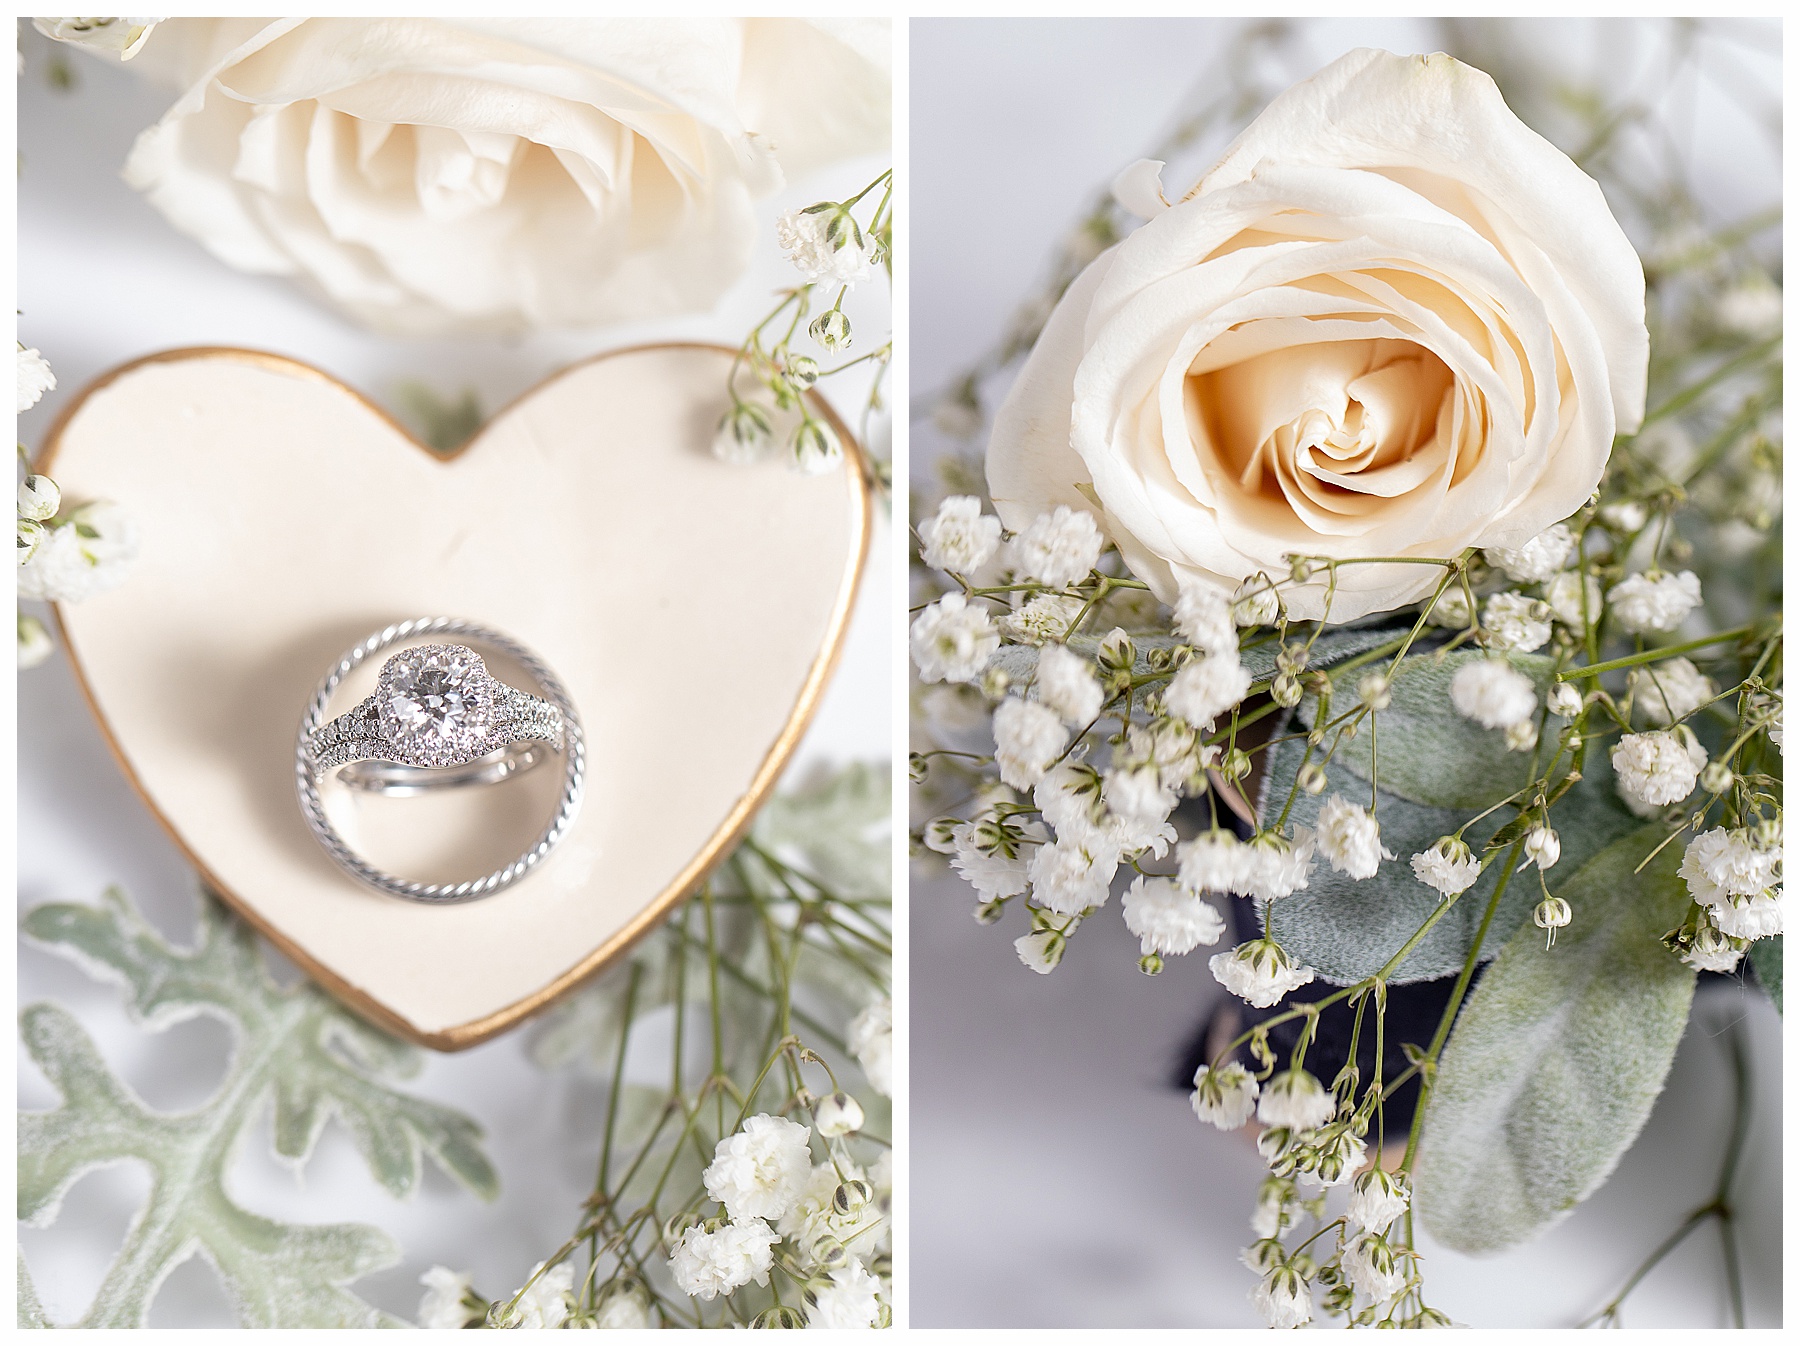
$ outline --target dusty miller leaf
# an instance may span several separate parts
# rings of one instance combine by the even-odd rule
[[[21,1251],[18,1255],[17,1292],[17,1312],[18,1326],[25,1328],[48,1328],[53,1326],[42,1308]]]
[[[1753,942],[1750,949],[1750,955],[1757,977],[1768,993],[1778,1012],[1782,1010],[1783,967],[1782,962],[1783,939],[1780,934]]]
[[[168,1115],[148,1108],[108,1067],[76,1020],[54,1003],[29,1006],[21,1016],[24,1045],[64,1100],[53,1112],[20,1114],[19,1215],[32,1224],[51,1223],[67,1190],[87,1171],[122,1160],[141,1160],[152,1173],[151,1193],[80,1325],[142,1326],[162,1279],[196,1251],[215,1267],[245,1326],[383,1326],[391,1321],[345,1288],[352,1280],[397,1261],[400,1251],[381,1230],[362,1225],[302,1226],[266,1219],[236,1206],[222,1179],[234,1151],[272,1093],[276,1102],[275,1151],[300,1166],[330,1115],[340,1115],[379,1182],[398,1196],[416,1187],[424,1152],[457,1181],[486,1197],[497,1191],[497,1177],[479,1145],[480,1127],[461,1113],[394,1090],[386,1080],[417,1072],[419,1054],[362,1023],[308,982],[284,991],[268,976],[250,930],[203,896],[194,948],[173,948],[114,888],[98,907],[58,902],[33,908],[22,923],[27,936],[125,988],[132,1017],[154,1029],[204,1012],[230,1024],[238,1041],[225,1079],[211,1100],[192,1112]]]
[[[1651,825],[1609,845],[1558,889],[1573,908],[1574,920],[1547,952],[1541,932],[1525,926],[1514,935],[1472,995],[1447,1045],[1429,1101],[1417,1178],[1418,1210],[1436,1239],[1462,1252],[1490,1252],[1522,1242],[1561,1218],[1605,1181],[1640,1130],[1666,1078],[1688,1017],[1696,975],[1662,945],[1661,936],[1681,921],[1690,899],[1677,873],[1681,849],[1667,846],[1638,874],[1633,870],[1665,836],[1664,829]]]
[[[798,854],[812,875],[843,897],[854,898],[887,893],[891,885],[891,786],[885,763],[856,762],[835,771],[819,771],[797,789],[771,797],[754,822],[751,835],[758,844],[779,854]]]
[[[1438,668],[1429,654],[1404,659],[1391,685],[1392,703],[1375,717],[1375,767],[1381,786],[1376,809],[1383,845],[1396,856],[1368,879],[1354,881],[1320,862],[1306,888],[1274,905],[1275,935],[1292,954],[1332,983],[1348,984],[1377,972],[1433,912],[1441,897],[1412,874],[1409,858],[1454,831],[1473,815],[1529,781],[1532,754],[1507,752],[1501,732],[1485,729],[1455,712],[1448,690],[1450,676],[1480,653],[1452,652]],[[1583,781],[1551,806],[1551,822],[1561,837],[1562,855],[1550,878],[1572,874],[1603,846],[1639,825],[1618,800],[1606,751],[1597,748],[1586,757]],[[1305,740],[1295,737],[1272,748],[1261,806],[1271,823],[1294,792],[1288,823],[1312,828],[1325,801],[1334,793],[1366,807],[1370,798],[1371,736],[1366,728],[1340,747],[1329,769],[1332,784],[1318,797],[1291,789],[1306,756]],[[1493,865],[1425,937],[1389,979],[1400,984],[1445,976],[1460,971],[1498,880],[1499,866]],[[1491,959],[1542,896],[1528,871],[1510,881],[1484,943],[1483,956]],[[1513,814],[1503,807],[1464,834],[1477,851]],[[1308,696],[1281,734],[1300,733],[1312,723],[1316,703]],[[1514,664],[1546,686],[1549,662],[1536,656],[1514,656]],[[1336,700],[1354,692],[1341,687]]]

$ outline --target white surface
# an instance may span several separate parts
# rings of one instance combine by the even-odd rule
[[[795,275],[774,247],[772,222],[781,209],[854,191],[888,165],[871,159],[837,165],[762,205],[767,241],[756,268],[709,314],[598,332],[502,340],[393,341],[359,331],[280,281],[235,274],[171,228],[116,176],[131,141],[172,99],[124,70],[74,56],[80,86],[68,95],[49,89],[41,76],[45,43],[25,27],[26,73],[20,78],[20,335],[53,361],[61,387],[21,421],[21,436],[35,445],[64,397],[110,366],[155,350],[201,343],[263,347],[316,364],[389,406],[396,383],[414,378],[449,397],[472,385],[492,410],[563,365],[599,350],[660,338],[735,342],[767,308],[769,292]],[[470,1269],[488,1294],[511,1290],[579,1221],[578,1200],[590,1189],[601,1121],[599,1090],[571,1074],[545,1075],[527,1061],[519,1032],[463,1054],[431,1057],[414,1088],[477,1117],[502,1180],[501,1198],[486,1206],[431,1170],[411,1202],[395,1202],[371,1180],[340,1125],[329,1125],[301,1183],[267,1155],[268,1121],[238,1158],[231,1189],[251,1209],[308,1222],[363,1220],[390,1231],[406,1251],[401,1265],[357,1283],[359,1295],[409,1318],[419,1304],[418,1274],[434,1262]],[[122,884],[172,939],[192,934],[192,875],[115,768],[60,658],[19,678],[20,910],[50,899],[92,900],[106,884]],[[200,1104],[222,1073],[228,1032],[204,1018],[156,1035],[128,1023],[115,993],[65,961],[28,947],[19,958],[21,1004],[52,997],[73,1008],[116,1070],[155,1107],[182,1108]],[[868,571],[839,672],[790,772],[823,762],[887,757],[890,747],[887,527],[879,516]],[[124,1165],[82,1179],[49,1230],[22,1232],[23,1248],[51,1318],[68,1322],[84,1309],[145,1187],[143,1171]],[[209,1268],[192,1259],[163,1287],[150,1321],[161,1326],[229,1325],[232,1316]],[[886,297],[879,279],[853,296],[857,329],[870,333],[886,326]],[[19,1106],[40,1109],[55,1102],[49,1087],[22,1056]]]
[[[1262,1167],[1244,1137],[1201,1125],[1164,1077],[1219,991],[1198,952],[1150,980],[1135,972],[1136,948],[1113,907],[1087,925],[1069,958],[1048,978],[1026,972],[1011,949],[1019,918],[987,930],[973,924],[971,891],[954,879],[913,885],[911,920],[912,1307],[916,1326],[1254,1327],[1247,1295],[1254,1279],[1237,1264]],[[941,387],[994,339],[1045,274],[1046,259],[1101,186],[1165,135],[1188,91],[1242,21],[1158,20],[917,21],[911,26],[912,386],[918,395]],[[1425,1246],[1427,1301],[1478,1326],[1568,1325],[1601,1306],[1636,1264],[1709,1191],[1728,1122],[1723,1055],[1707,1037],[1737,1001],[1708,997],[1697,1011],[1665,1094],[1646,1131],[1604,1190],[1543,1240],[1500,1257],[1478,1261]],[[1780,1322],[1780,1021],[1758,991],[1743,1006],[1753,1042],[1759,1105],[1739,1189],[1752,1326]],[[1626,1323],[1716,1327],[1727,1322],[1717,1234],[1697,1233],[1631,1299]],[[1428,24],[1409,19],[1308,22],[1289,82],[1356,46],[1435,50]],[[1731,134],[1690,144],[1722,218],[1767,193],[1753,138]],[[1553,59],[1640,69],[1647,43],[1618,28],[1546,26]],[[924,466],[944,445],[927,421],[913,423],[913,463]],[[1735,58],[1766,86],[1779,72],[1745,48]],[[1703,126],[1734,126],[1720,113]],[[1169,178],[1180,191],[1194,174]]]

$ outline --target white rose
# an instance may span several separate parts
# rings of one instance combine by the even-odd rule
[[[750,202],[822,162],[886,146],[889,96],[885,21],[766,19],[174,19],[158,26],[137,62],[187,89],[162,120],[138,138],[125,174],[173,224],[239,270],[300,278],[370,327],[407,335],[593,325],[706,309],[738,277],[758,240]]]
[[[1642,418],[1648,349],[1642,267],[1595,183],[1509,111],[1490,78],[1443,55],[1407,57],[1361,49],[1275,99],[1192,191],[1165,207],[1139,170],[1122,177],[1119,192],[1151,220],[1089,265],[1062,298],[996,419],[986,462],[991,493],[1003,522],[1015,530],[1056,505],[1102,510],[1100,522],[1134,572],[1172,603],[1183,575],[1229,590],[1258,571],[1286,575],[1286,555],[1452,557],[1469,545],[1517,549],[1581,506],[1600,479],[1615,433],[1632,431]],[[1420,600],[1442,577],[1432,566],[1398,563],[1343,568],[1330,616],[1341,621]],[[1323,574],[1285,594],[1296,617],[1322,615]]]

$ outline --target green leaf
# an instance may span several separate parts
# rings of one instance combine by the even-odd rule
[[[49,1328],[53,1325],[44,1311],[38,1298],[21,1250],[17,1255],[18,1266],[17,1281],[17,1310],[18,1326],[22,1328]]]
[[[190,1113],[166,1114],[150,1109],[113,1074],[75,1018],[54,1003],[30,1006],[21,1017],[23,1044],[63,1099],[56,1110],[19,1117],[19,1215],[28,1222],[50,1224],[69,1188],[87,1171],[122,1160],[141,1161],[152,1173],[151,1193],[82,1321],[82,1326],[143,1326],[159,1285],[174,1268],[196,1251],[213,1265],[246,1327],[377,1326],[394,1324],[346,1288],[353,1280],[398,1261],[399,1249],[384,1232],[364,1225],[302,1226],[271,1220],[238,1207],[225,1190],[223,1176],[232,1154],[272,1093],[276,1101],[276,1153],[297,1166],[304,1163],[329,1116],[341,1117],[378,1180],[397,1196],[416,1188],[424,1153],[455,1179],[484,1197],[494,1195],[498,1183],[474,1122],[460,1113],[394,1089],[387,1081],[417,1073],[418,1053],[355,1018],[309,982],[284,990],[267,975],[251,931],[204,895],[194,948],[174,948],[114,889],[96,907],[58,902],[34,908],[23,921],[27,936],[125,988],[132,1017],[153,1029],[202,1012],[230,1024],[237,1040],[230,1067],[215,1096]]]
[[[1661,944],[1661,935],[1681,921],[1690,900],[1678,873],[1680,848],[1667,846],[1639,873],[1633,871],[1665,836],[1662,828],[1649,825],[1606,847],[1558,890],[1573,908],[1574,920],[1547,951],[1541,931],[1525,926],[1514,935],[1471,996],[1448,1043],[1429,1099],[1416,1180],[1419,1212],[1435,1238],[1460,1252],[1488,1252],[1517,1244],[1557,1221],[1601,1184],[1640,1131],[1664,1083],[1687,1019],[1696,976]]]
[[[473,388],[465,388],[457,400],[441,396],[427,384],[417,381],[406,381],[395,386],[394,394],[402,412],[418,431],[421,441],[436,453],[447,454],[459,449],[482,428],[484,417],[479,399]]]
[[[885,763],[856,762],[837,770],[818,771],[797,788],[770,798],[753,825],[752,836],[761,847],[780,854],[795,854],[819,881],[847,899],[886,894],[891,886],[891,785]]]
[[[1271,824],[1293,792],[1289,823],[1312,828],[1325,801],[1335,793],[1365,806],[1370,798],[1371,738],[1381,787],[1375,801],[1383,845],[1395,856],[1367,880],[1353,880],[1320,863],[1305,888],[1273,905],[1274,934],[1288,951],[1328,981],[1346,985],[1377,972],[1435,910],[1440,895],[1413,875],[1409,858],[1457,829],[1475,813],[1523,786],[1530,777],[1532,754],[1507,752],[1501,732],[1486,729],[1456,714],[1447,689],[1450,675],[1476,655],[1453,651],[1438,669],[1431,655],[1408,656],[1391,683],[1392,704],[1375,716],[1375,729],[1341,745],[1329,768],[1331,783],[1319,797],[1292,788],[1307,755],[1303,737],[1277,743],[1270,752],[1260,810]],[[1552,806],[1549,818],[1561,837],[1562,857],[1549,876],[1552,886],[1613,840],[1640,825],[1618,799],[1607,754],[1596,749],[1583,762],[1584,779]],[[1493,865],[1425,937],[1389,979],[1400,984],[1446,976],[1460,971],[1498,879]],[[1510,883],[1488,933],[1482,956],[1491,959],[1540,898],[1536,884],[1520,879]],[[1476,851],[1510,826],[1514,814],[1503,807],[1464,834]],[[1308,696],[1276,737],[1303,732],[1312,722],[1317,704]],[[1547,683],[1548,660],[1518,655],[1515,665]]]
[[[1758,979],[1767,991],[1779,1013],[1782,1009],[1783,968],[1782,963],[1782,935],[1775,936],[1754,941],[1750,948],[1750,957]]]

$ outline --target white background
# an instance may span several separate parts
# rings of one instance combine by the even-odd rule
[[[1246,1136],[1201,1125],[1165,1076],[1219,991],[1198,952],[1151,980],[1136,973],[1137,946],[1112,909],[1087,924],[1066,961],[1048,978],[1026,972],[1012,950],[1019,915],[991,930],[975,926],[971,891],[955,879],[913,884],[911,921],[912,1319],[917,1326],[1216,1327],[1259,1323],[1246,1299],[1254,1278],[1237,1264],[1262,1168]],[[911,31],[911,387],[925,395],[979,356],[1044,276],[1046,260],[1100,188],[1162,138],[1241,20],[915,21]],[[1424,1245],[1427,1300],[1472,1326],[1568,1326],[1602,1306],[1645,1253],[1711,1193],[1729,1119],[1728,1068],[1715,1034],[1730,1017],[1745,1017],[1754,1045],[1757,1110],[1739,1186],[1751,1326],[1780,1322],[1780,1022],[1763,995],[1718,988],[1701,998],[1660,1107],[1608,1186],[1544,1239],[1481,1262]],[[1687,146],[1716,217],[1730,220],[1771,195],[1768,145],[1711,91],[1682,91],[1701,131]],[[1629,1325],[1722,1326],[1727,1320],[1718,1237],[1697,1233],[1634,1294],[1624,1319]],[[1543,24],[1542,52],[1549,63],[1644,80],[1643,94],[1662,95],[1649,60],[1655,36],[1585,23]],[[1304,23],[1289,82],[1358,45],[1431,52],[1440,44],[1422,21],[1335,20]],[[1725,77],[1779,90],[1779,42],[1770,26],[1715,53]],[[925,419],[913,422],[912,458],[919,483],[943,442]],[[1193,173],[1167,179],[1172,191],[1184,190]]]
[[[61,47],[79,82],[70,93],[51,89],[43,75],[51,45],[25,26],[20,82],[19,337],[51,359],[60,387],[20,421],[21,438],[34,446],[63,400],[105,369],[156,350],[189,345],[239,345],[268,349],[313,363],[389,406],[397,383],[420,379],[448,398],[472,386],[492,411],[574,359],[633,342],[690,338],[736,344],[796,274],[776,249],[772,223],[781,209],[849,195],[889,165],[884,158],[840,163],[762,204],[763,240],[754,269],[708,314],[583,334],[544,334],[518,340],[394,340],[361,331],[281,281],[236,274],[172,228],[117,176],[132,141],[175,97],[124,68]],[[507,1293],[577,1225],[599,1151],[602,1091],[572,1073],[545,1074],[524,1055],[524,1029],[459,1055],[432,1056],[410,1088],[477,1117],[502,1181],[501,1197],[485,1205],[430,1168],[413,1200],[399,1203],[373,1182],[339,1122],[332,1121],[302,1179],[270,1159],[267,1115],[231,1170],[230,1191],[251,1210],[304,1222],[368,1221],[392,1233],[405,1251],[400,1265],[355,1283],[358,1295],[410,1319],[419,1303],[418,1275],[434,1262],[471,1270],[485,1294]],[[107,885],[120,884],[171,939],[190,937],[195,903],[192,873],[119,774],[60,656],[19,676],[19,910],[50,900],[93,900]],[[115,1070],[152,1106],[176,1111],[200,1105],[222,1077],[231,1039],[211,1018],[148,1034],[125,1019],[117,992],[55,956],[28,947],[20,955],[20,1004],[53,997],[75,1011]],[[790,770],[790,778],[821,762],[887,758],[891,751],[890,531],[881,517],[840,669]],[[122,1164],[82,1179],[49,1229],[22,1231],[24,1253],[50,1317],[66,1323],[84,1311],[148,1186],[140,1167]],[[174,1273],[153,1305],[152,1326],[228,1326],[235,1320],[210,1268],[195,1257]],[[853,296],[857,331],[872,334],[886,325],[885,283],[879,277]],[[22,1052],[18,1103],[27,1110],[54,1106],[55,1094]],[[853,427],[859,410],[853,396],[839,403]]]

